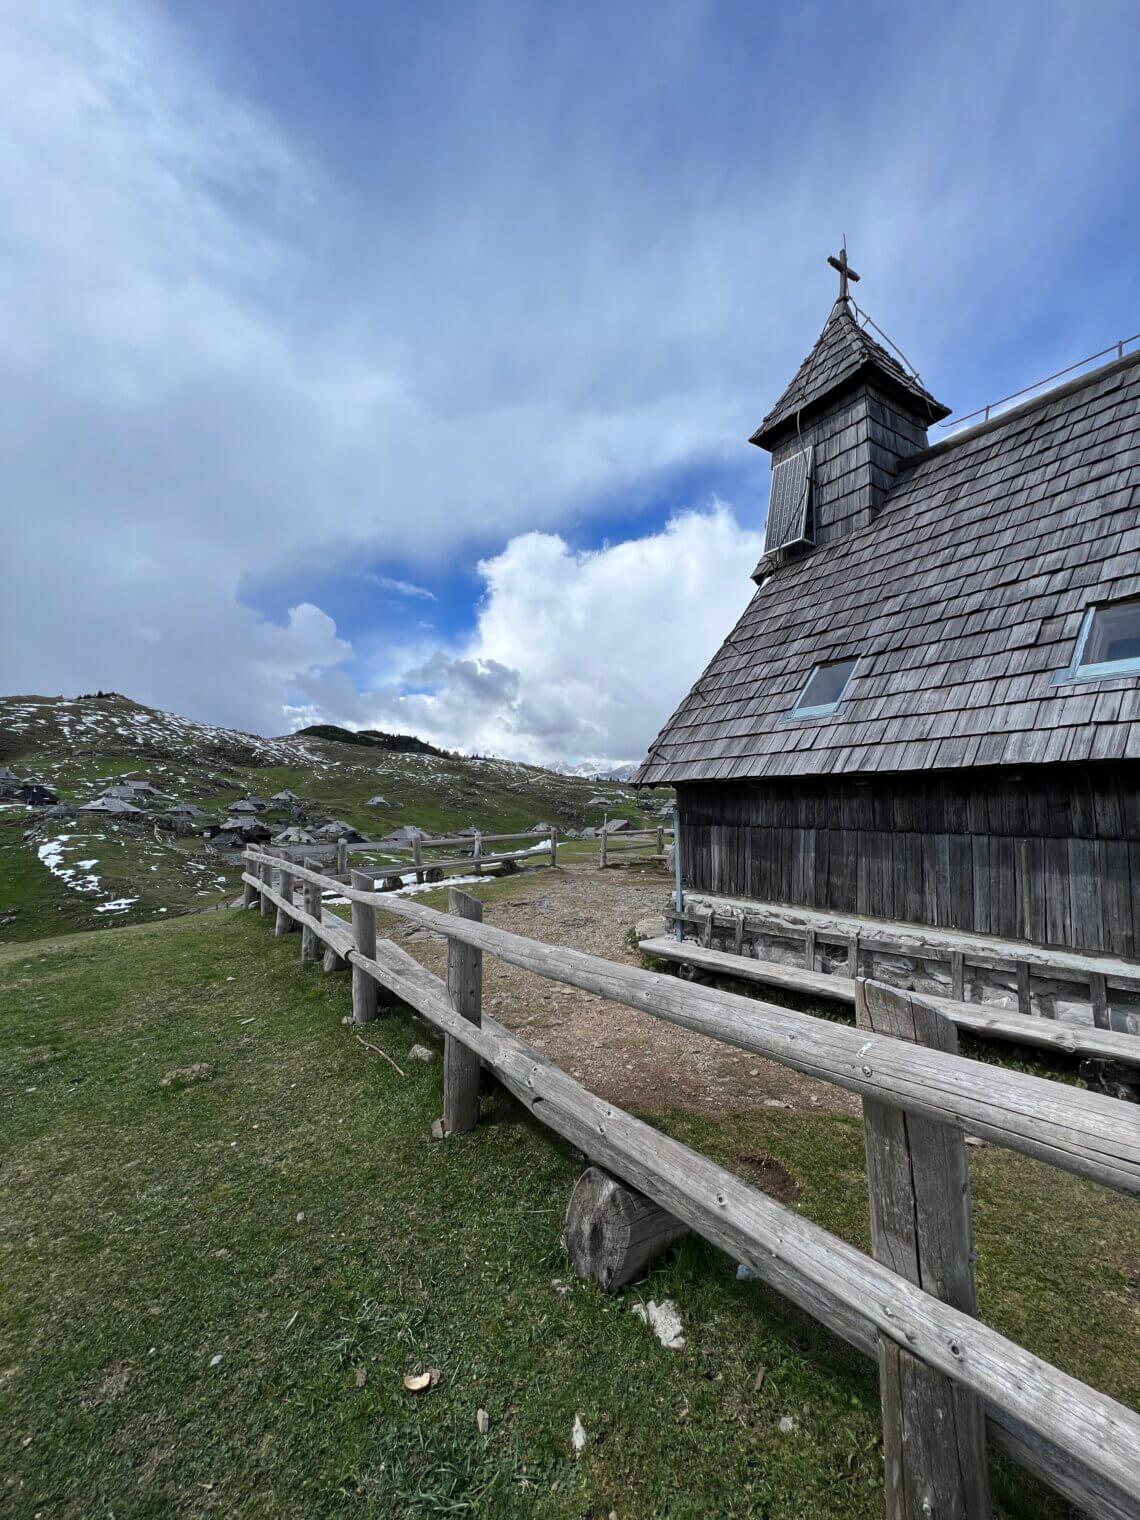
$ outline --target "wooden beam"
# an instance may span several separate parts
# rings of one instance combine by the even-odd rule
[[[1098,1057],[1140,1066],[1140,1037],[1116,1031],[1025,1016],[991,1004],[979,1004],[944,998],[924,992],[917,995],[934,1005],[958,1027],[979,1035],[1078,1056]],[[691,964],[697,968],[745,981],[780,987],[811,997],[820,997],[855,1007],[855,981],[846,975],[812,972],[781,963],[760,961],[702,947],[692,940],[679,942],[663,937],[641,941],[638,948],[645,954],[677,964]]]
[[[995,970],[1014,971],[1018,960],[1025,960],[1032,970],[1048,977],[1087,983],[1090,973],[1102,973],[1112,985],[1140,991],[1140,964],[1102,953],[1072,951],[999,938],[974,936],[961,931],[927,928],[913,923],[875,919],[817,909],[797,908],[701,893],[689,893],[690,910],[700,914],[708,904],[724,909],[736,908],[745,912],[749,932],[765,931],[790,938],[800,937],[808,927],[814,928],[821,943],[847,945],[852,934],[858,934],[864,947],[923,959],[948,960],[954,952],[962,953],[970,964]]]
[[[311,963],[318,959],[320,952],[320,942],[312,922],[302,923],[301,956],[302,963]],[[311,919],[319,923],[322,915],[321,887],[306,881],[303,890],[303,899],[306,912]]]
[[[278,888],[280,895],[287,903],[292,904],[295,887],[294,877],[282,864],[279,869],[278,878]],[[278,906],[275,924],[275,937],[283,937],[294,931],[295,923],[290,913],[283,907]]]
[[[443,1073],[443,1123],[445,1132],[449,1134],[468,1132],[476,1126],[479,1112],[480,1062],[478,1056],[450,1034],[445,1034]],[[453,938],[448,945],[448,992],[452,1007],[458,1015],[475,1025],[482,1021],[482,952]],[[452,887],[449,891],[449,913],[474,922],[482,921],[482,904],[477,898]]]
[[[969,1316],[976,1315],[968,1162],[963,1134],[952,1127],[906,1113],[874,1099],[863,1098],[864,1126],[874,1259]],[[991,1515],[982,1402],[955,1379],[933,1369],[892,1338],[879,1335],[879,1359],[884,1438],[884,1478],[887,1520],[917,1520],[937,1514],[959,1520],[988,1520]],[[957,1054],[955,1027],[934,1010],[893,989],[860,979],[856,985],[856,1022],[861,1030]]]
[[[376,946],[376,917],[374,907],[355,898],[351,907],[352,936],[356,956],[352,958],[352,1004],[353,1022],[358,1025],[373,1021],[377,1017],[378,1003],[376,982],[362,969],[358,957],[374,957]],[[358,891],[371,890],[372,874],[354,869],[351,874],[351,886]]]
[[[1111,1024],[1107,996],[1106,979],[1101,973],[1093,973],[1089,979],[1090,995],[1094,1024],[1098,1030],[1111,1030]]]

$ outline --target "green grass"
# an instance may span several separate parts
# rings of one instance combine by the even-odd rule
[[[402,1016],[382,1019],[367,1034],[405,1067],[404,1079],[339,1024],[349,1005],[347,980],[298,966],[298,939],[274,940],[259,916],[234,912],[0,949],[0,1094],[5,1205],[0,1226],[0,1504],[4,1516],[469,1516],[868,1517],[881,1515],[879,1420],[873,1369],[762,1287],[735,1282],[732,1262],[692,1240],[642,1284],[611,1300],[581,1283],[560,1297],[552,1282],[569,1279],[558,1235],[577,1161],[500,1095],[475,1134],[436,1145],[427,1134],[440,1106],[439,1069],[405,1059],[420,1030]],[[1139,1234],[1132,1202],[990,1148],[972,1157],[981,1302],[985,1318],[1064,1367],[1133,1403],[1140,1392],[1135,1343]],[[714,1123],[685,1114],[647,1116],[749,1176],[748,1155],[778,1158],[797,1180],[804,1213],[865,1247],[867,1228],[860,1128],[852,1120],[769,1111]],[[675,1298],[684,1316],[687,1348],[666,1352],[628,1309],[647,1296]],[[999,1465],[998,1515],[1060,1517],[1066,1509]],[[403,1390],[404,1373],[436,1366],[440,1386],[417,1397]],[[579,1412],[590,1436],[581,1458],[572,1458],[569,1431]],[[207,1063],[205,1079],[159,1085],[167,1072]],[[475,1429],[480,1406],[492,1417],[486,1438]],[[783,1414],[797,1418],[795,1435],[777,1432]]]
[[[53,874],[37,855],[38,838],[26,843],[21,836],[37,820],[27,811],[0,810],[0,919],[15,910],[10,922],[0,927],[0,944],[37,939],[70,930],[114,928],[207,907],[234,896],[240,884],[240,874],[208,850],[201,838],[157,839],[151,827],[118,828],[107,819],[81,815],[77,820],[47,818],[41,825],[46,840],[64,840],[62,862],[82,879],[86,873],[78,862],[95,861],[89,869],[99,878],[99,893],[82,892]],[[99,912],[108,902],[129,903],[129,907]]]

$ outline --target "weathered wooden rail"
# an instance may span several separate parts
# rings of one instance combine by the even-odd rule
[[[622,830],[611,833],[604,829],[599,831],[599,867],[604,868],[632,861],[664,861],[667,857],[665,841],[673,839],[673,831],[662,826],[651,829],[633,830]]]
[[[1071,1054],[1140,1066],[1140,1038],[1088,1025],[1078,1025],[1007,1011],[993,1004],[978,1004],[939,996],[935,999],[937,1010],[957,1026],[979,1035]],[[656,937],[639,942],[640,951],[651,957],[716,975],[767,985],[856,1007],[858,980],[835,972],[825,973],[708,948],[692,942]]]
[[[884,980],[893,980],[891,962],[910,962],[906,980],[918,988],[964,1000],[971,992],[992,994],[996,980],[1004,976],[1021,1015],[1052,1019],[1055,1011],[1041,989],[1063,985],[1086,990],[1078,994],[1095,1028],[1128,1034],[1128,1022],[1140,1023],[1140,966],[1112,955],[982,937],[963,932],[771,904],[690,894],[682,910],[669,909],[667,918],[703,948],[714,949],[722,945],[727,952],[773,962],[775,947],[802,946],[803,969],[824,974],[843,968],[850,978],[862,973]]]
[[[504,869],[515,870],[521,864],[557,866],[558,831],[552,829],[549,833],[481,834],[415,838],[406,845],[383,840],[338,841],[336,878],[342,882],[348,881],[350,854],[369,854],[387,857],[374,866],[373,877],[383,882],[385,890],[393,890],[402,885],[403,876],[412,875],[417,884],[443,881],[450,872],[479,875]],[[289,858],[310,859],[326,855],[330,846],[288,847]],[[523,840],[535,841],[530,848],[511,851],[488,852],[483,848],[487,843]],[[453,858],[438,858],[434,850],[465,847],[469,853]],[[408,858],[393,860],[394,853]]]
[[[678,1220],[750,1266],[755,1274],[881,1364],[888,1515],[943,1515],[983,1519],[990,1514],[984,1445],[987,1438],[1090,1514],[1132,1520],[1140,1518],[1140,1416],[1052,1366],[974,1318],[968,1184],[963,1135],[966,1130],[1134,1195],[1140,1194],[1140,1123],[1132,1106],[961,1058],[951,1025],[906,993],[860,980],[860,1028],[852,1029],[562,947],[548,945],[481,923],[481,905],[452,888],[449,913],[367,889],[367,875],[348,885],[262,851],[247,850],[246,902],[276,909],[278,933],[301,926],[303,959],[324,942],[327,959],[352,966],[354,1019],[364,1023],[376,1015],[376,1000],[362,994],[368,983],[407,1003],[445,1036],[445,1114],[450,1132],[469,1130],[478,1118],[478,1065],[484,1064],[537,1118]],[[702,1156],[592,1094],[513,1033],[482,1014],[479,987],[483,954],[722,1038],[863,1095],[875,1256],[870,1258]],[[450,948],[447,986],[375,931],[377,910],[444,935]],[[352,904],[353,926],[321,910],[320,891],[344,892]]]

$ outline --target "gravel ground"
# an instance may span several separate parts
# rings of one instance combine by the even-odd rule
[[[484,961],[484,1009],[514,1030],[603,1098],[630,1110],[686,1109],[706,1115],[779,1105],[793,1110],[857,1114],[859,1101],[843,1090],[578,989],[559,985],[488,957]],[[669,889],[668,878],[657,869],[630,866],[602,871],[589,862],[525,873],[484,906],[484,921],[530,937],[579,949],[613,960],[641,964],[627,937],[639,920],[662,912]],[[445,946],[435,935],[397,930],[396,938],[432,970],[445,976]]]

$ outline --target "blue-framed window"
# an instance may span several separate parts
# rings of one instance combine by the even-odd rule
[[[1070,665],[1055,677],[1056,683],[1101,679],[1140,674],[1140,597],[1089,608],[1082,623]]]
[[[789,720],[822,717],[833,714],[839,707],[858,662],[855,658],[818,664],[814,667],[795,704],[787,716]]]

